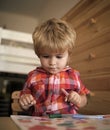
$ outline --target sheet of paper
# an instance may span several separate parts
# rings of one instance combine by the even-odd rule
[[[36,129],[41,130],[110,130],[110,118],[104,119],[74,119],[71,117],[67,116],[67,118],[52,118],[52,119],[45,117],[35,117],[29,116],[15,115],[11,115],[11,118],[21,130],[38,130]]]

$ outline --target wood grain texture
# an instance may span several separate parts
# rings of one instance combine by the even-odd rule
[[[82,107],[79,111],[79,113],[84,114],[110,114],[110,93],[106,91],[94,91],[94,93],[95,95],[88,100],[88,104],[83,108]]]
[[[110,85],[110,1],[108,0],[81,0],[77,5],[68,12],[67,13],[62,19],[65,20],[72,25],[73,28],[75,28],[77,35],[76,43],[71,59],[70,65],[74,68],[78,70],[79,70],[82,79],[87,88],[88,88],[92,91],[96,91],[95,97],[91,97],[90,102],[83,110],[82,108],[82,112],[92,114],[101,113],[103,114],[110,113]]]

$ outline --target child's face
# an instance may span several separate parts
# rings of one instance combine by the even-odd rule
[[[47,71],[52,74],[55,74],[63,70],[63,67],[64,69],[67,64],[69,55],[68,52],[69,51],[66,51],[62,53],[56,53],[58,52],[54,53],[46,52],[43,53],[42,51],[42,55],[41,53],[39,59],[40,57],[40,60],[41,64],[43,68]]]

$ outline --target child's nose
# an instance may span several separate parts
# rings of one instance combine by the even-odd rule
[[[48,63],[52,66],[56,65],[56,58],[52,57],[50,60],[50,63]]]

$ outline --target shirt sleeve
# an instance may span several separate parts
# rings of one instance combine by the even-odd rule
[[[77,82],[79,90],[78,93],[82,95],[89,95],[90,94],[90,90],[84,85],[80,77],[80,73],[77,71],[75,71],[76,77]]]

